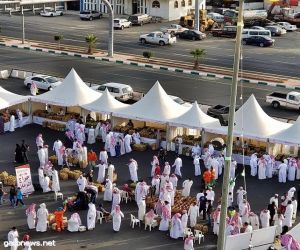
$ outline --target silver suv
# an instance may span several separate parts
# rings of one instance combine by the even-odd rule
[[[96,11],[84,10],[86,11],[81,11],[79,17],[80,15],[80,19],[83,20],[88,20],[92,21],[94,19],[100,19],[102,17],[102,13]]]

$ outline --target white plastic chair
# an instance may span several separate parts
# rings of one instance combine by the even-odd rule
[[[183,234],[183,240],[188,237],[188,236],[192,234],[192,232],[191,228],[188,228],[188,227],[184,229]]]
[[[149,220],[145,219],[145,229],[146,231],[147,227],[149,227],[149,231],[151,231],[151,229],[157,227],[158,226],[157,221],[158,220]]]
[[[199,246],[201,242],[201,240],[202,238],[204,243],[204,237],[203,233],[199,230],[194,230],[195,234],[194,239],[194,243],[197,239],[198,241]]]
[[[131,219],[130,226],[132,226],[132,229],[134,229],[135,225],[139,225],[139,228],[141,226],[140,221],[141,220],[136,219],[136,217],[134,215],[130,214]]]
[[[61,192],[55,192],[54,194],[54,198],[56,202],[58,198],[61,198],[63,201],[63,193]]]
[[[129,199],[131,202],[131,197],[130,197],[128,192],[126,191],[122,191],[121,194],[121,200],[126,202],[126,205]]]
[[[96,216],[97,214],[96,218],[96,222],[100,221],[99,222],[101,225],[104,218],[104,216],[103,212],[99,211],[96,211]]]

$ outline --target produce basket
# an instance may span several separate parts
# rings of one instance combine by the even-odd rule
[[[141,151],[146,151],[147,149],[147,145],[145,144],[133,144],[133,150],[143,152]]]

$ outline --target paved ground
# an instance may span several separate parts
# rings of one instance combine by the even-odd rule
[[[133,27],[129,29],[115,31],[115,37],[114,42],[116,51],[137,54],[141,55],[143,51],[148,50],[152,51],[155,57],[161,57],[184,61],[192,61],[193,59],[189,52],[194,48],[203,48],[207,50],[207,55],[204,60],[206,64],[216,66],[222,66],[232,68],[234,45],[234,40],[225,38],[216,38],[210,37],[202,41],[190,41],[180,40],[173,46],[162,47],[150,45],[143,46],[138,43],[138,38],[140,34],[158,30],[163,26],[167,26],[172,23],[177,23],[172,22],[153,24],[148,24],[141,27]],[[61,33],[64,37],[63,43],[85,46],[85,41],[84,37],[89,33],[94,33],[98,38],[98,48],[107,49],[107,18],[91,21],[81,21],[77,15],[66,15],[61,17],[49,18],[38,16],[34,16],[30,13],[26,13],[25,22],[26,38],[29,39],[54,42],[53,36]],[[282,37],[276,37],[275,47],[269,48],[261,48],[253,46],[243,46],[243,69],[268,73],[299,77],[299,73],[296,66],[299,65],[299,58],[300,50],[298,45],[300,40],[300,32],[295,32],[286,34]],[[0,21],[2,27],[1,34],[20,38],[22,36],[21,25],[21,16],[17,15],[9,16],[4,14],[0,16]]]
[[[214,105],[219,104],[228,105],[229,101],[231,81],[225,80],[207,78],[179,73],[167,72],[135,67],[136,66],[119,65],[81,58],[53,55],[44,53],[25,51],[25,50],[6,48],[0,48],[0,69],[7,69],[18,68],[24,70],[47,74],[64,78],[73,66],[84,81],[92,83],[119,82],[131,85],[135,91],[140,91],[146,93],[153,85],[158,80],[161,84],[168,94],[179,96],[183,99],[192,102],[196,100],[201,104]],[[244,84],[243,91],[244,101],[253,93],[260,104],[267,113],[272,116],[296,120],[299,114],[297,111],[284,109],[274,110],[270,105],[265,103],[265,96],[274,91],[289,92],[285,89],[264,86],[260,86],[253,84]],[[23,87],[23,80],[8,79],[10,80],[0,80],[0,85],[13,92],[25,95],[29,94],[29,90]],[[241,86],[238,89],[238,96],[240,96]],[[237,100],[238,105],[243,102]]]
[[[171,249],[182,249],[183,244],[182,240],[171,240],[165,233],[155,230],[150,232],[137,228],[133,230],[129,227],[130,218],[129,213],[137,214],[137,209],[134,203],[120,205],[125,214],[125,218],[121,227],[121,231],[117,234],[113,233],[111,223],[98,224],[93,232],[75,233],[64,232],[60,233],[50,232],[46,234],[38,233],[34,231],[29,232],[33,240],[56,240],[58,248],[63,250],[76,249],[105,249],[109,250],[120,249]],[[14,153],[15,144],[24,139],[30,146],[29,158],[34,182],[37,181],[38,158],[36,153],[35,138],[39,131],[43,133],[45,141],[51,148],[55,139],[58,138],[64,139],[62,133],[43,128],[37,125],[30,125],[21,129],[17,129],[14,133],[8,133],[1,136],[0,145],[0,171],[5,170],[14,175],[13,151]],[[276,177],[272,179],[264,181],[258,181],[257,178],[249,177],[249,172],[247,168],[246,175],[246,180],[248,195],[251,205],[253,211],[258,212],[266,205],[269,198],[275,193],[281,194],[286,191],[291,187],[299,184],[299,181],[293,183],[279,184]],[[120,186],[129,179],[129,172],[126,164],[132,156],[138,161],[139,167],[138,174],[140,178],[145,178],[149,183],[150,164],[154,151],[147,151],[145,152],[136,152],[117,158],[110,159],[115,166],[119,177],[117,183]],[[6,204],[0,207],[0,216],[1,220],[0,235],[0,239],[4,240],[10,227],[14,225],[19,229],[20,236],[27,232],[28,233],[24,209],[20,208],[12,209]],[[26,205],[34,202],[38,204],[44,202],[48,205],[48,209],[52,211],[56,208],[61,205],[61,202],[54,202],[52,193],[45,194],[39,193],[35,193],[25,200]],[[183,157],[183,174],[184,178],[192,177],[194,181],[191,193],[194,196],[199,190],[201,184],[199,178],[193,178],[193,166],[190,158]],[[200,246],[196,245],[196,249],[216,249],[216,237],[210,234],[205,236],[205,243]],[[60,182],[65,197],[77,191],[76,190],[75,181]],[[174,159],[174,153],[168,153],[167,160],[172,163]],[[98,154],[101,146],[99,142],[92,146]],[[84,225],[86,222],[86,211],[82,211],[81,216]],[[243,179],[238,177],[236,187],[243,185]],[[220,190],[221,178],[220,182],[216,189],[216,197],[220,196]],[[105,207],[109,209],[110,205],[106,202]],[[101,200],[102,194],[97,201]],[[69,218],[70,214],[68,211],[67,215]],[[52,249],[50,247],[41,249]],[[236,172],[240,172],[240,168]],[[1,245],[0,249],[4,249]],[[49,155],[52,154],[50,150]]]

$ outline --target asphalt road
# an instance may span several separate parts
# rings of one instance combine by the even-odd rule
[[[95,60],[55,55],[37,52],[32,52],[18,49],[4,48],[0,48],[0,69],[10,69],[15,68],[62,77],[65,77],[72,67],[77,71],[84,81],[92,83],[119,82],[131,85],[135,91],[140,91],[146,93],[153,85],[158,80],[161,84],[168,94],[178,96],[185,100],[192,102],[196,100],[201,104],[213,105],[220,104],[229,105],[230,89],[231,82],[226,80],[212,79],[178,73],[159,71],[151,69],[140,68],[135,66],[121,65],[96,61]],[[239,97],[242,89],[244,101],[253,93],[258,101],[266,112],[270,115],[276,117],[296,120],[298,116],[298,112],[294,110],[289,110],[283,109],[275,110],[265,103],[265,96],[272,91],[279,91],[286,92],[289,90],[265,86],[258,86],[254,84],[244,84],[243,88],[239,85],[238,92]],[[0,85],[12,92],[25,95],[29,94],[29,90],[24,87],[22,80],[12,79],[0,80]],[[236,103],[242,104],[240,99]]]
[[[66,231],[60,233],[49,231],[46,233],[38,233],[33,230],[28,231],[24,208],[20,208],[12,209],[7,202],[0,206],[0,219],[1,217],[0,236],[1,240],[6,240],[7,233],[12,226],[17,226],[21,238],[25,233],[29,233],[32,241],[41,240],[55,240],[59,250],[77,250],[81,249],[98,250],[153,250],[157,249],[162,250],[166,250],[170,249],[179,250],[183,250],[183,242],[181,239],[175,240],[170,239],[166,233],[154,229],[152,232],[144,231],[144,227],[132,229],[130,227],[130,214],[137,215],[137,205],[133,202],[126,204],[122,203],[121,208],[125,215],[122,223],[120,232],[117,234],[112,231],[112,223],[97,224],[95,230],[82,233],[70,233]],[[14,162],[13,164],[15,144],[24,139],[30,147],[28,156],[30,161],[31,171],[35,183],[37,179],[38,160],[36,150],[35,138],[38,133],[42,133],[46,144],[49,144],[49,156],[53,154],[51,150],[54,141],[58,138],[63,139],[63,133],[43,128],[38,125],[30,125],[11,133],[7,133],[0,136],[0,172],[5,170],[11,174],[14,174]],[[250,176],[249,169],[247,166],[246,175],[246,180],[248,196],[252,211],[259,214],[262,209],[266,206],[269,199],[275,193],[282,194],[288,190],[292,186],[298,187],[299,181],[291,182],[284,184],[279,184],[276,177],[262,181]],[[139,178],[144,178],[149,184],[150,180],[149,177],[151,169],[150,164],[152,157],[155,152],[150,150],[143,152],[133,152],[118,158],[110,158],[116,169],[118,175],[117,186],[120,187],[129,179],[129,171],[126,165],[131,157],[137,160],[139,166],[138,173]],[[23,200],[27,206],[33,202],[37,204],[46,203],[50,213],[61,206],[61,201],[54,202],[53,193],[44,194],[40,192],[36,192]],[[199,192],[201,186],[200,179],[193,176],[194,170],[191,158],[186,157],[182,157],[183,161],[182,173],[184,178],[178,182],[178,188],[182,186],[182,181],[190,177],[193,179],[194,183],[191,190],[191,195],[194,196]],[[211,232],[205,236],[205,241],[201,245],[195,244],[195,249],[215,250],[217,239]],[[68,181],[61,181],[61,189],[64,194],[65,198],[72,195],[77,192],[77,187],[74,180]],[[220,178],[215,189],[216,195],[216,200],[220,197],[222,177]],[[82,211],[80,214],[83,225],[86,225],[86,217],[87,211]],[[237,178],[235,187],[237,188],[243,184],[243,178],[239,175]],[[92,145],[97,155],[102,145],[98,142]],[[176,155],[172,153],[168,153],[167,160],[172,164]],[[108,203],[104,203],[105,209],[110,210],[111,205]],[[37,249],[51,250],[54,247],[32,248]],[[102,200],[103,194],[100,194],[97,200],[97,204]],[[66,216],[70,218],[71,212],[66,212]],[[236,173],[240,173],[241,169],[239,166]],[[0,241],[0,249],[3,249],[2,242]],[[204,170],[204,166],[202,166],[202,173]],[[90,144],[87,148],[91,148]]]
[[[149,24],[139,27],[133,27],[129,29],[115,31],[114,45],[116,51],[142,55],[142,51],[152,51],[155,57],[160,57],[189,62],[193,61],[190,51],[195,48],[202,48],[206,49],[207,54],[204,60],[205,64],[232,68],[234,48],[234,40],[226,38],[216,38],[210,37],[202,41],[192,41],[178,40],[177,45],[161,47],[153,45],[143,45],[139,44],[138,39],[140,34],[158,30],[163,26],[168,26],[171,22],[167,23]],[[107,49],[107,38],[108,34],[107,29],[108,24],[106,17],[100,20],[88,21],[81,21],[77,15],[67,15],[60,17],[49,18],[38,16],[34,16],[30,13],[26,13],[25,21],[26,37],[28,39],[54,42],[54,35],[61,34],[64,36],[62,43],[82,46],[86,46],[84,37],[89,33],[94,33],[98,39],[98,48]],[[243,61],[242,68],[245,70],[284,75],[294,77],[299,77],[298,65],[300,64],[300,50],[298,45],[300,42],[300,32],[293,32],[280,37],[276,38],[275,46],[271,48],[261,48],[253,46],[243,46]],[[21,16],[15,15],[11,16],[5,15],[0,15],[1,34],[20,38],[22,34],[21,27]]]

